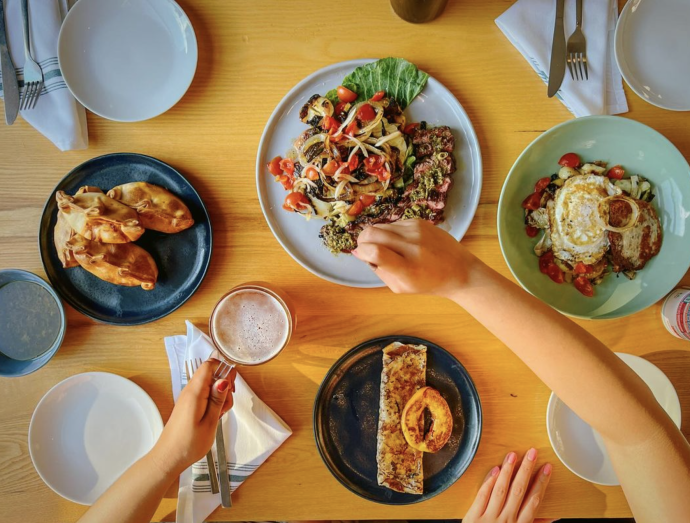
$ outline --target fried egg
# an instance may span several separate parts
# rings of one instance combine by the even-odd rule
[[[570,177],[557,192],[554,198],[547,203],[551,239],[554,256],[573,265],[579,262],[594,264],[604,256],[609,246],[604,222],[600,216],[599,203],[607,197],[621,194],[622,190],[612,184],[607,177],[591,174]]]

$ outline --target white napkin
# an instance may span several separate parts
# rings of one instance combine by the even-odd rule
[[[591,115],[623,113],[629,111],[622,84],[622,78],[614,57],[614,36],[618,12],[617,0],[590,0],[584,2],[582,30],[586,38],[589,80],[583,81],[573,81],[566,67],[564,80],[557,95],[569,111],[577,117]],[[510,41],[527,60],[540,77],[547,83],[553,37],[556,6],[556,0],[519,0],[496,20],[496,24]],[[575,28],[576,10],[576,0],[565,0],[564,21],[566,41]],[[546,97],[546,88],[542,94]]]
[[[29,19],[33,58],[41,66],[44,77],[44,88],[33,110],[20,111],[21,117],[57,146],[62,151],[88,148],[88,137],[85,110],[73,97],[62,77],[57,58],[57,41],[62,21],[68,10],[68,0],[34,0],[29,3]],[[24,63],[23,24],[20,5],[20,0],[5,0],[5,11],[7,35],[11,57],[17,73],[22,95],[23,69]]]
[[[292,433],[289,427],[262,401],[258,398],[238,373],[235,381],[234,406],[222,419],[226,443],[226,452],[231,480],[231,491],[235,491]],[[177,523],[200,523],[220,505],[220,494],[211,494],[207,465],[205,457],[181,475],[177,509]],[[164,341],[170,365],[174,400],[177,401],[180,391],[187,381],[184,366],[184,361],[191,358],[209,359],[215,352],[212,340],[187,320],[187,335],[166,337]]]

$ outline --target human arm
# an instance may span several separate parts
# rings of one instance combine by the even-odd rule
[[[136,523],[149,522],[165,493],[183,471],[206,454],[214,441],[218,419],[232,407],[235,371],[226,379],[215,381],[213,376],[218,360],[209,360],[200,366],[189,383],[182,391],[161,436],[151,451],[134,464],[112,485],[80,519],[79,523],[103,523],[115,521],[126,523]]]
[[[686,440],[656,401],[650,390],[638,376],[597,339],[562,315],[504,278],[480,261],[444,231],[420,220],[408,220],[392,224],[370,227],[360,234],[355,256],[375,266],[376,272],[394,292],[433,294],[451,299],[465,309],[506,345],[575,412],[602,435],[625,494],[638,522],[681,521],[690,513],[690,448]],[[539,324],[539,335],[535,336],[532,327]]]

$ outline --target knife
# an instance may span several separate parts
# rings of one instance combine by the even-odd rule
[[[3,0],[0,0],[0,64],[2,75],[2,80],[6,123],[11,126],[16,119],[19,109],[19,91],[17,78],[15,69],[10,56],[7,44],[5,19],[3,5]]]
[[[566,62],[566,45],[563,15],[564,17],[564,0],[556,0],[556,12],[552,47],[550,63],[548,89],[548,97],[552,97],[556,94],[560,87],[564,78]]]

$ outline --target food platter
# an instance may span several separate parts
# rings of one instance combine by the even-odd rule
[[[320,386],[314,405],[314,431],[318,450],[325,464],[337,480],[352,492],[366,499],[384,504],[399,505],[415,503],[431,498],[451,486],[468,468],[478,448],[482,427],[482,410],[478,393],[467,371],[457,359],[444,349],[428,341],[408,336],[387,336],[364,342],[349,351],[332,366]],[[396,492],[377,485],[377,472],[376,453],[383,347],[395,341],[407,344],[423,345],[427,346],[427,384],[438,390],[449,405],[454,423],[450,440],[437,454],[424,454],[423,465],[425,478],[423,495],[416,495]]]
[[[70,305],[80,312],[98,321],[118,325],[135,325],[151,322],[172,312],[189,299],[202,282],[209,265],[212,249],[212,231],[208,213],[199,195],[188,181],[172,167],[156,159],[138,154],[120,153],[98,157],[81,164],[64,177],[51,193],[44,208],[39,227],[39,246],[44,269],[57,293]],[[184,201],[189,208],[195,223],[191,228],[175,234],[166,234],[148,229],[135,243],[150,253],[158,266],[159,273],[155,289],[146,291],[139,287],[124,287],[105,282],[78,267],[64,270],[54,247],[54,232],[57,210],[55,195],[58,190],[73,195],[81,186],[95,186],[105,190],[132,181],[144,181],[164,187]]]
[[[295,139],[304,131],[305,127],[298,117],[301,107],[316,93],[324,94],[341,83],[344,77],[356,68],[374,60],[353,60],[332,65],[317,71],[300,82],[282,99],[267,122],[258,149],[256,166],[257,190],[262,210],[269,226],[279,243],[295,260],[312,273],[331,282],[354,287],[382,287],[382,283],[366,264],[349,255],[333,255],[323,245],[319,237],[319,231],[324,222],[318,219],[307,221],[296,213],[288,213],[282,209],[285,192],[267,172],[266,165],[273,157],[285,155]],[[477,209],[482,182],[482,162],[477,136],[466,112],[451,92],[433,77],[429,77],[426,87],[405,111],[410,121],[425,121],[432,125],[447,125],[452,129],[456,144],[454,152],[457,170],[453,176],[455,185],[449,190],[444,222],[440,225],[459,240],[466,232]]]

